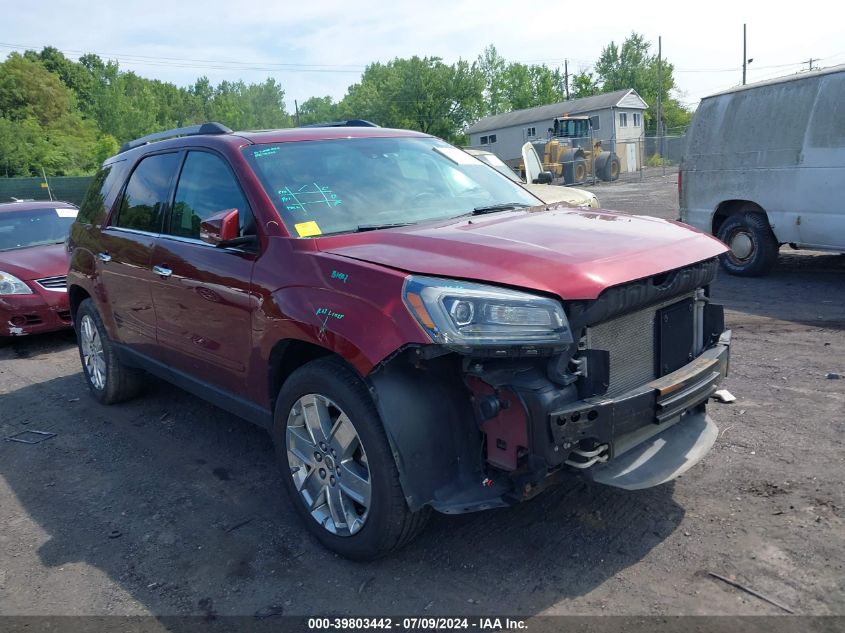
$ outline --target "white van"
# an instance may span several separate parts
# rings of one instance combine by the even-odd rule
[[[732,249],[722,257],[722,264],[729,273],[748,276],[766,274],[776,262],[780,245],[845,252],[845,65],[736,88],[702,99],[687,135],[687,146],[678,174],[681,221],[717,236]]]

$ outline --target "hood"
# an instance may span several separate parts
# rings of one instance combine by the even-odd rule
[[[598,208],[599,204],[596,196],[590,192],[580,189],[556,185],[540,184],[527,184],[523,186],[529,190],[532,194],[541,199],[544,203],[551,204],[563,202],[580,207],[585,207]]]
[[[60,244],[50,244],[10,250],[0,251],[0,270],[7,272],[22,280],[27,281],[47,277],[68,275],[68,257],[65,244]]]
[[[594,299],[607,287],[646,277],[711,258],[728,250],[715,238],[680,224],[654,218],[559,207],[539,212],[513,211],[450,221],[320,238],[316,243],[322,251],[415,273],[488,282],[552,293],[566,299]]]

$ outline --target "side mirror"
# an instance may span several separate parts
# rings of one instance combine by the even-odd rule
[[[552,172],[548,171],[541,171],[538,176],[533,182],[533,184],[551,184],[553,181],[553,176]]]
[[[227,209],[213,215],[201,222],[200,229],[200,239],[205,242],[217,246],[221,246],[230,241],[238,238],[240,233],[238,209]]]

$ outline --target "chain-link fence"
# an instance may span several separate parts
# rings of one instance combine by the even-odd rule
[[[46,184],[43,178],[0,178],[0,203],[10,202],[14,199],[31,200],[50,200],[52,194],[52,199],[65,201],[80,206],[92,178],[90,175],[81,177],[48,177]]]

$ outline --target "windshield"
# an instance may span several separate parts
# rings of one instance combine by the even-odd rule
[[[78,213],[77,209],[64,208],[19,210],[0,213],[0,251],[57,243],[61,243],[67,238],[70,228]]]
[[[516,184],[461,150],[434,138],[354,138],[253,145],[243,150],[292,235],[303,237],[353,231],[455,217],[495,205],[534,206],[541,202]]]
[[[475,157],[489,165],[513,181],[522,184],[523,182],[515,172],[503,161],[497,156],[493,154],[477,154]]]

